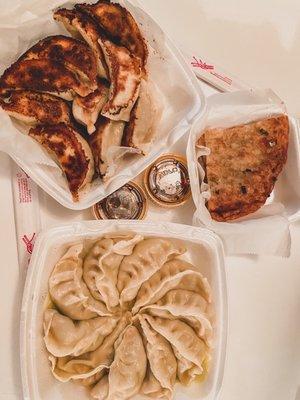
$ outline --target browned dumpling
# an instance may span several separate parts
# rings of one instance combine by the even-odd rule
[[[90,15],[97,23],[111,41],[117,44],[125,47],[133,54],[140,59],[143,67],[146,65],[148,53],[147,46],[136,21],[128,10],[123,7],[119,4],[111,2],[107,0],[101,0],[94,4],[77,4],[76,9],[80,10]]]
[[[24,60],[43,59],[48,59],[60,62],[73,72],[85,83],[90,86],[91,91],[97,89],[97,80],[96,82],[97,71],[95,55],[86,43],[82,41],[69,37],[61,35],[57,35],[55,36],[50,36],[41,40],[22,55],[20,59]]]
[[[13,91],[6,97],[0,98],[0,106],[12,117],[30,125],[43,124],[57,124],[62,123],[71,124],[72,117],[69,104],[64,100],[49,94],[23,90],[18,91]]]
[[[21,59],[12,64],[4,73],[0,79],[0,93],[3,94],[7,93],[13,90],[29,90],[54,94],[67,100],[72,100],[75,95],[85,96],[91,93],[93,90],[90,85],[84,82],[80,81],[76,74],[70,70],[62,63],[48,59],[37,59],[23,60]]]
[[[108,89],[107,83],[99,80],[97,89],[89,95],[85,97],[76,96],[73,102],[72,109],[73,115],[76,120],[81,124],[86,125],[88,133],[91,134],[97,129],[95,125],[102,110],[108,99],[109,87]]]
[[[94,53],[96,60],[97,69],[99,77],[108,78],[108,68],[107,68],[103,52],[99,43],[98,44],[99,34],[96,23],[87,15],[79,11],[75,10],[70,10],[62,8],[54,12],[54,19],[58,22],[62,23],[72,36],[76,38],[85,40],[90,47]]]
[[[122,136],[123,138],[124,123],[121,121],[113,121],[104,117],[98,119],[96,125],[96,129],[94,133],[89,137],[89,143],[94,157],[95,163],[95,168],[99,175],[105,179],[108,172],[109,167],[112,161],[110,152],[113,147],[117,146],[117,147],[121,146]]]
[[[77,131],[71,126],[64,124],[60,124],[56,125],[40,125],[30,130],[29,135],[39,143],[55,158],[65,175],[68,183],[69,188],[75,202],[79,200],[79,192],[91,182],[94,175],[94,160],[89,145]]]

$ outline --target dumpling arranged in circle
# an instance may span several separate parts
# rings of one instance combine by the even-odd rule
[[[147,237],[132,233],[112,233],[95,240],[72,245],[62,258],[57,262],[49,278],[49,296],[51,301],[44,313],[44,341],[49,357],[52,372],[56,379],[62,382],[72,381],[86,387],[91,397],[96,400],[131,399],[138,394],[151,399],[172,400],[176,382],[188,385],[200,376],[205,377],[208,370],[213,336],[213,327],[211,319],[211,307],[212,297],[209,283],[196,266],[184,260],[185,246],[179,241],[165,238]]]

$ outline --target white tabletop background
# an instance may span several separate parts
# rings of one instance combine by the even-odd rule
[[[227,267],[229,302],[229,330],[227,359],[223,386],[219,400],[300,400],[300,221],[292,226],[292,252],[289,260],[269,257],[227,258]],[[144,0],[145,7],[176,42],[202,56],[207,57],[250,84],[259,87],[272,87],[287,104],[290,112],[300,118],[300,0],[163,0]],[[10,162],[5,155],[0,154],[0,244],[1,264],[0,291],[0,400],[16,400],[22,398],[19,366],[18,327],[20,298],[22,290],[18,284],[19,273],[17,261],[12,197],[10,181]],[[66,212],[53,201],[48,199],[47,205],[59,220],[60,216],[75,218],[74,213]],[[8,0],[0,0],[0,4],[8,6]]]

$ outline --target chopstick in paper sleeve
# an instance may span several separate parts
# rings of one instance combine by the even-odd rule
[[[38,189],[37,185],[31,179],[17,164],[12,161],[11,165],[12,183],[15,219],[16,235],[19,265],[20,274],[24,276],[27,270],[36,237],[41,228],[40,211],[39,206]]]
[[[241,90],[252,90],[251,86],[243,82],[238,78],[235,77],[231,74],[220,68],[205,58],[197,56],[193,53],[190,53],[184,50],[180,50],[188,63],[191,67],[193,71],[197,78],[202,80],[220,91],[225,92],[231,92]]]

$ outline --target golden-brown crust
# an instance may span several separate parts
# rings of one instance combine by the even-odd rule
[[[76,9],[71,11],[63,9],[59,10],[54,14],[54,19],[62,21],[67,18],[69,24],[75,27],[80,23],[80,29],[86,31],[92,39],[94,49],[100,47],[105,61],[103,62],[108,68],[108,75],[111,83],[109,98],[103,109],[103,116],[116,120],[123,120],[128,121],[130,112],[138,96],[142,72],[141,58],[137,57],[124,46],[113,42],[110,35],[105,31],[99,23],[99,19],[94,16],[94,8],[84,4],[85,5],[77,5]],[[114,5],[110,4],[114,9]],[[116,18],[119,20],[120,16]]]
[[[0,97],[0,106],[12,116],[20,120],[29,119],[34,121],[34,123],[47,124],[52,124],[65,123],[70,124],[72,119],[69,104],[65,101],[49,94],[27,91],[17,91],[11,92],[9,97],[5,99]]]
[[[145,66],[147,61],[148,53],[147,46],[138,26],[135,20],[128,10],[123,7],[119,4],[113,3],[107,0],[101,0],[94,4],[77,4],[75,8],[88,14],[94,18],[107,36],[112,41],[116,44],[126,47],[129,51],[142,60],[142,65]]]
[[[41,40],[20,57],[20,60],[31,59],[50,59],[55,61],[59,61],[75,72],[82,72],[90,81],[91,84],[95,89],[96,83],[97,72],[95,56],[91,49],[86,43],[79,40],[61,35],[56,35],[47,37]]]
[[[65,124],[56,124],[58,125],[44,126],[38,126],[30,130],[29,135],[39,142],[48,152],[55,155],[61,166],[67,178],[69,188],[75,201],[78,201],[78,193],[85,181],[88,172],[90,160],[87,159],[86,154],[81,143],[78,139],[72,127]]]
[[[104,77],[108,77],[108,69],[106,65],[104,55],[102,50],[98,42],[98,40],[101,35],[99,32],[96,22],[88,15],[78,10],[70,10],[62,8],[54,12],[54,19],[59,22],[63,23],[73,36],[87,41],[93,52],[95,56],[98,63],[98,72],[102,73],[104,69]],[[84,38],[83,33],[85,36]]]
[[[108,101],[103,108],[102,115],[112,119],[128,121],[130,117],[130,113],[138,97],[142,77],[141,72],[141,66],[140,59],[132,54],[124,47],[118,46],[107,40],[103,40],[103,47],[105,50],[105,57],[109,66],[111,83],[109,97]]]
[[[72,91],[82,96],[85,96],[91,92],[90,88],[79,81],[74,73],[69,70],[61,63],[47,59],[33,59],[31,60],[20,60],[11,65],[3,74],[0,80],[0,92],[5,93],[11,90],[31,90],[41,92],[59,93]]]
[[[210,155],[206,157],[206,178],[211,190],[211,198],[207,201],[207,206],[213,219],[220,221],[230,221],[247,215],[256,211],[263,206],[273,189],[276,181],[286,162],[287,158],[289,135],[289,120],[285,114],[275,117],[248,124],[225,129],[209,129],[205,131],[199,144],[207,146],[211,151]]]
[[[77,103],[83,108],[88,109],[86,110],[93,109],[94,109],[101,99],[102,100],[103,98],[107,98],[109,89],[108,83],[103,80],[98,80],[98,82],[97,89],[86,97],[77,97]]]

